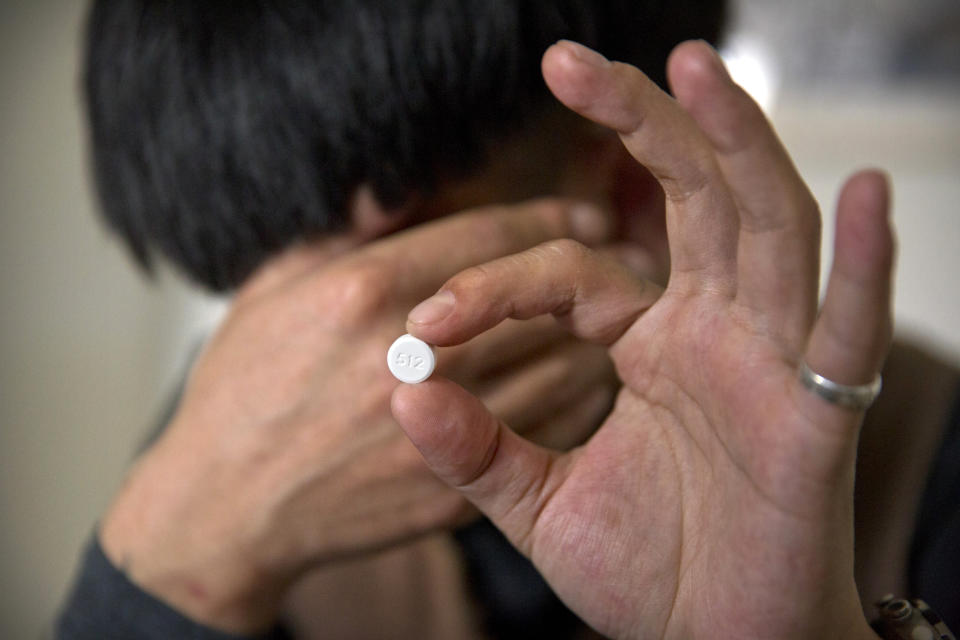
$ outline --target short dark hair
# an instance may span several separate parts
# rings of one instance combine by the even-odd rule
[[[482,165],[487,144],[531,123],[553,104],[539,74],[542,51],[561,37],[580,41],[614,58],[635,63],[662,84],[666,57],[675,44],[691,37],[717,41],[726,8],[722,0],[236,0],[229,2],[182,0],[95,0],[87,24],[84,84],[95,182],[103,215],[128,244],[137,260],[149,270],[156,252],[164,254],[196,280],[219,291],[239,285],[266,257],[295,241],[344,227],[348,198],[357,185],[367,182],[385,206],[400,205],[413,191],[428,193],[440,176],[464,175]]]

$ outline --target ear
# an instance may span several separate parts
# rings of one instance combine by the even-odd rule
[[[608,129],[589,124],[581,130],[569,154],[569,161],[563,176],[561,194],[598,203],[614,215],[615,239],[642,251],[643,256],[644,276],[662,285],[666,284],[669,273],[669,255],[665,219],[665,204],[663,191],[651,173],[631,156],[616,133]]]
[[[350,224],[347,234],[359,244],[367,242],[386,235],[406,226],[410,223],[413,203],[409,202],[398,208],[385,208],[377,198],[369,184],[364,183],[356,188],[350,199],[348,206],[348,213]]]
[[[601,204],[605,209],[610,206],[612,190],[620,162],[623,146],[615,132],[586,121],[577,121],[574,127],[569,127],[565,135],[571,136],[572,140],[564,150],[565,166],[561,177],[559,190],[560,194]]]
[[[646,226],[655,224],[665,232],[665,201],[663,191],[653,175],[642,165],[637,162],[621,143],[617,157],[611,172],[610,191],[611,204],[618,215],[629,224],[643,220]]]
[[[648,277],[665,286],[670,270],[670,264],[665,215],[665,198],[663,190],[652,174],[635,160],[621,143],[618,157],[613,169],[610,187],[610,201],[617,220],[618,236],[631,243],[637,244],[649,254],[654,270]]]

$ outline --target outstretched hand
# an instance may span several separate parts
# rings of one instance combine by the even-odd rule
[[[560,597],[587,622],[606,635],[623,638],[826,638],[873,637],[863,617],[853,579],[852,489],[856,444],[862,413],[832,405],[803,387],[796,374],[801,361],[828,378],[850,385],[869,382],[880,368],[890,340],[890,282],[893,250],[885,177],[875,172],[862,172],[848,181],[838,203],[836,253],[822,310],[817,309],[820,221],[817,206],[758,107],[729,79],[717,55],[704,43],[685,43],[674,52],[667,66],[675,101],[632,66],[610,62],[577,44],[562,42],[547,50],[543,73],[553,93],[575,112],[618,131],[629,152],[655,175],[665,192],[672,267],[665,292],[573,241],[557,241],[459,273],[408,317],[408,331],[440,347],[459,344],[507,319],[552,314],[578,337],[608,346],[624,386],[606,423],[584,446],[562,455],[518,437],[461,387],[441,377],[394,391],[393,413],[434,472],[478,506],[541,571]]]

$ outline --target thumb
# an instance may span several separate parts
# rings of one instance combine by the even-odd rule
[[[529,556],[538,518],[563,479],[561,455],[535,445],[520,437],[490,413],[478,399],[451,381],[436,376],[420,384],[398,386],[392,397],[392,412],[402,429],[421,453],[430,469],[442,480],[460,492],[490,519],[524,555]]]

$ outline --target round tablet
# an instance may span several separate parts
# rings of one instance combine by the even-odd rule
[[[388,350],[387,359],[388,366],[392,374],[399,380],[406,383],[418,383],[428,379],[434,370],[436,363],[435,351],[432,346],[419,339],[408,334],[405,334],[397,339]]]

